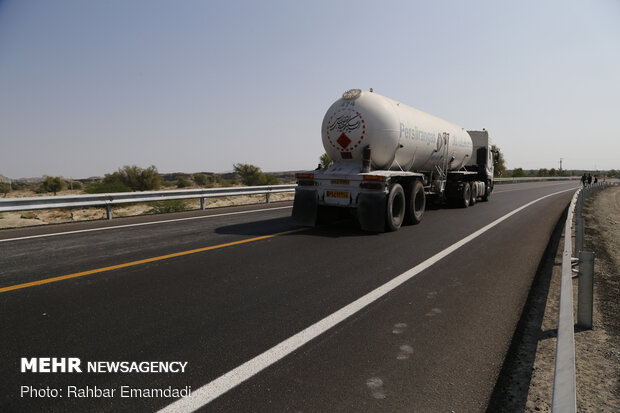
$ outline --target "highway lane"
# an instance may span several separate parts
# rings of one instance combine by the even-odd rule
[[[0,294],[3,360],[0,405],[18,409],[47,406],[54,412],[69,408],[100,411],[124,409],[148,411],[167,405],[171,399],[18,399],[19,384],[66,386],[77,382],[76,376],[19,374],[18,357],[43,355],[80,357],[84,360],[184,360],[191,366],[186,374],[79,375],[79,383],[109,387],[118,385],[200,387],[342,307],[516,207],[549,193],[575,187],[574,183],[499,185],[491,201],[465,210],[449,209],[430,210],[420,225],[389,234],[365,235],[348,222],[315,229]],[[322,411],[435,409],[482,410],[500,368],[529,285],[549,235],[573,192],[565,192],[537,203],[494,228],[363,311],[206,407],[218,411]],[[1,243],[2,286],[113,264],[295,229],[289,218],[290,208],[245,214]],[[20,230],[1,237],[10,238],[30,232]],[[403,323],[401,334],[392,333]]]

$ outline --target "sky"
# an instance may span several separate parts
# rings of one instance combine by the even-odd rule
[[[251,163],[268,172],[313,169],[323,151],[320,129],[323,116],[331,104],[350,88],[369,89],[471,130],[487,129],[504,155],[508,168],[558,168],[561,158],[565,169],[620,169],[620,132],[616,127],[620,113],[620,0],[523,0],[349,1],[327,0],[297,1],[37,0],[0,0],[0,174],[14,179],[46,175],[79,178],[104,175],[125,165],[156,166],[160,172],[231,172],[234,163]]]

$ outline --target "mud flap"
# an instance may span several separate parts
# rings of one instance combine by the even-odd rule
[[[384,193],[373,194],[369,193],[363,193],[359,195],[358,202],[358,208],[357,213],[359,222],[362,230],[376,232],[385,232],[386,208],[386,194]]]
[[[293,220],[296,224],[304,226],[315,226],[317,218],[317,192],[314,190],[296,190],[295,195],[292,213]]]

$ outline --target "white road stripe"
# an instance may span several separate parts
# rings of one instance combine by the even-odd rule
[[[0,239],[0,243],[5,242],[38,238],[72,234],[99,231],[110,230],[115,229],[150,225],[182,221],[202,219],[226,216],[268,211],[292,208],[292,206],[286,206],[284,207],[268,208],[256,210],[234,212],[210,215],[165,220],[131,224],[89,229],[79,230],[37,235],[12,238],[4,239]]]
[[[487,225],[386,283],[339,310],[305,329],[268,350],[207,384],[192,392],[191,398],[183,398],[176,401],[159,411],[161,413],[192,412],[204,406],[220,396],[296,350],[307,343],[356,313],[447,256],[456,250],[520,211],[546,198],[569,191],[575,191],[575,187],[547,195],[530,202],[518,208]]]

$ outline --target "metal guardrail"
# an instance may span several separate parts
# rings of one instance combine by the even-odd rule
[[[565,225],[559,312],[552,405],[551,409],[552,413],[573,413],[577,412],[576,395],[575,350],[574,331],[573,276],[573,271],[572,267],[575,262],[579,265],[578,302],[578,326],[592,329],[593,281],[594,254],[583,250],[584,223],[581,217],[581,210],[584,198],[594,191],[611,184],[606,182],[598,182],[600,183],[580,188],[575,192],[570,204]],[[573,258],[572,241],[572,227],[573,215],[576,215],[575,250],[579,258]]]
[[[212,188],[200,189],[133,192],[64,196],[53,196],[0,199],[0,212],[7,212],[62,208],[87,207],[105,207],[107,212],[107,218],[112,219],[112,206],[121,204],[186,199],[201,199],[201,209],[205,209],[205,198],[215,197],[249,195],[265,195],[267,204],[270,200],[269,196],[273,193],[290,192],[295,191],[296,183],[287,185],[277,185],[242,187]],[[516,178],[495,178],[495,182],[518,182],[531,181],[580,179],[580,177],[518,177]]]
[[[498,178],[494,178],[494,182],[515,182],[536,181],[559,180],[578,180],[582,178],[579,176],[566,176],[564,177],[516,177]]]
[[[270,203],[270,194],[294,191],[297,185],[293,184],[284,185],[214,188],[182,190],[130,192],[68,196],[53,196],[0,199],[0,212],[25,211],[30,210],[83,207],[106,207],[108,219],[112,219],[111,207],[120,204],[186,199],[201,199],[201,209],[205,209],[204,198],[249,195],[265,195],[265,202]]]

